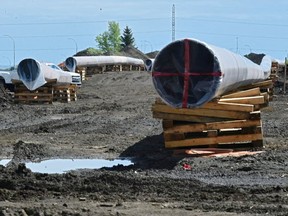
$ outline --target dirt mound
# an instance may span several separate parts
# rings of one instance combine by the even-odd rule
[[[129,47],[125,47],[121,52],[123,56],[124,55],[130,57],[137,58],[141,59],[145,61],[145,60],[149,59],[149,56],[148,56],[136,48],[132,46],[127,46]]]
[[[135,47],[131,46],[128,46],[124,48],[119,52],[112,53],[114,52],[104,53],[104,54],[100,52],[100,51],[93,48],[88,48],[77,53],[75,56],[92,56],[105,55],[110,56],[114,55],[119,56],[124,56],[136,58],[141,59],[145,61],[147,59],[152,58],[145,54]]]
[[[262,60],[265,55],[266,54],[261,54],[251,53],[247,55],[244,56],[249,59],[253,62],[259,65],[261,64]]]
[[[13,157],[12,159],[15,163],[15,161],[19,162],[28,161],[39,161],[44,158],[46,157],[50,157],[53,155],[49,155],[48,148],[48,146],[44,144],[24,143],[26,142],[20,141],[19,141],[14,145],[13,150]]]
[[[146,54],[149,58],[154,59],[155,59],[157,55],[159,52],[160,51],[152,51],[154,52],[146,53]]]

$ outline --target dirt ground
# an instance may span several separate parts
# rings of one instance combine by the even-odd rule
[[[249,156],[213,158],[173,156],[172,151],[164,148],[161,121],[152,117],[151,106],[158,95],[154,89],[150,75],[145,72],[112,72],[95,75],[85,82],[78,92],[78,101],[69,103],[62,103],[26,105],[14,104],[10,101],[2,98],[0,102],[0,159],[12,159],[7,166],[0,165],[0,216],[17,215],[46,215],[184,215],[288,215],[288,150],[287,146],[288,122],[288,95],[276,94],[273,101],[261,112],[264,140],[264,153]],[[52,159],[115,159],[120,157],[131,159],[134,164],[129,166],[118,165],[110,168],[74,170],[63,174],[52,174],[32,172],[24,163]],[[184,164],[191,168],[185,170]]]

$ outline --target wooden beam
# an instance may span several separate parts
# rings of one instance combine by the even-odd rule
[[[260,93],[260,88],[254,88],[252,89],[240,91],[233,93],[221,96],[221,98],[233,98],[246,97],[255,96],[259,96],[261,92]]]
[[[238,135],[220,136],[214,137],[196,138],[183,140],[177,141],[169,141],[165,142],[165,147],[168,148],[195,146],[207,145],[216,144],[228,144],[240,142],[246,142],[251,141],[262,140],[263,138],[261,133],[257,134],[250,134]]]
[[[175,114],[186,115],[190,115],[206,117],[226,118],[231,119],[248,119],[250,115],[251,114],[247,112],[223,110],[215,110],[199,108],[193,109],[177,109],[170,107],[166,105],[157,104],[153,104],[152,107],[152,111],[155,112],[159,112]],[[264,97],[262,96],[261,96],[262,98]]]
[[[264,100],[266,103],[269,102],[269,96],[268,92],[265,92],[261,93],[261,96],[265,97],[264,98]]]
[[[185,135],[183,133],[179,133],[169,134],[164,133],[163,136],[164,136],[164,140],[166,141],[175,140],[180,141],[185,140]]]
[[[249,89],[258,87],[261,88],[272,88],[273,86],[273,81],[270,79],[264,81],[251,84],[241,87],[237,88],[240,90],[242,90]]]
[[[209,102],[205,104],[200,108],[210,109],[219,110],[240,111],[247,112],[253,112],[254,110],[254,105],[250,104],[231,103],[225,102]]]
[[[254,105],[261,104],[265,103],[264,96],[251,96],[253,97],[249,97],[233,98],[225,98],[218,100],[221,102],[235,103],[246,104],[252,104]]]
[[[219,118],[215,117],[216,118],[210,117],[199,116],[189,115],[173,114],[169,113],[157,112],[153,112],[153,118],[163,119],[172,120],[184,121],[191,122],[197,122],[201,123],[212,122],[216,122],[228,120],[228,119],[223,118]]]
[[[200,132],[208,130],[216,130],[233,128],[237,128],[254,127],[261,126],[261,120],[237,120],[233,121],[225,121],[221,122],[205,123],[200,123],[181,125],[177,125],[172,127],[165,130],[164,133],[181,133],[196,132]]]
[[[203,105],[201,108],[219,110],[224,110],[235,111],[252,112],[254,111],[254,106],[255,105],[251,104],[231,103],[218,101],[212,101]],[[160,98],[158,98],[155,100],[155,104],[166,105]]]

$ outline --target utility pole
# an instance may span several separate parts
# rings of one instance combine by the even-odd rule
[[[286,86],[287,72],[287,57],[285,57],[285,61],[284,74],[284,80],[283,85],[284,83],[283,88],[283,93],[286,94]]]
[[[16,56],[15,51],[15,41],[13,37],[9,35],[3,35],[6,37],[10,38],[12,40],[13,44],[13,61],[14,59],[13,65],[13,69],[16,69],[15,56]]]
[[[76,40],[72,38],[68,38],[68,39],[73,41],[75,44],[75,54],[77,54],[78,50],[78,46]]]
[[[238,37],[236,37],[236,53],[239,54],[238,40]]]
[[[175,6],[173,3],[172,10],[172,41],[175,41]]]

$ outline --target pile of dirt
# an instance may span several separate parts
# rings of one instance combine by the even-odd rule
[[[247,55],[244,56],[256,64],[260,65],[264,56],[265,56],[265,54],[261,54],[251,53]]]
[[[93,48],[88,48],[79,52],[74,55],[77,56],[94,56],[105,55],[110,56],[114,55],[119,56],[124,56],[136,58],[141,59],[144,61],[152,57],[149,57],[154,54],[152,53],[148,55],[144,54],[144,53],[135,47],[133,46],[128,46],[124,48],[119,52],[114,53],[112,52],[102,54],[100,51]]]
[[[19,141],[14,145],[13,150],[13,156],[12,161],[14,162],[41,161],[43,158],[48,157],[52,157],[52,155],[49,155],[48,148],[48,146],[43,144],[27,143],[26,143],[22,141]]]
[[[149,57],[149,56],[145,54],[138,49],[132,46],[128,46],[126,47],[121,51],[122,55],[130,57],[142,59],[144,61],[150,58]]]
[[[151,59],[155,59],[157,55],[159,52],[160,51],[155,51],[151,52],[145,54]]]

